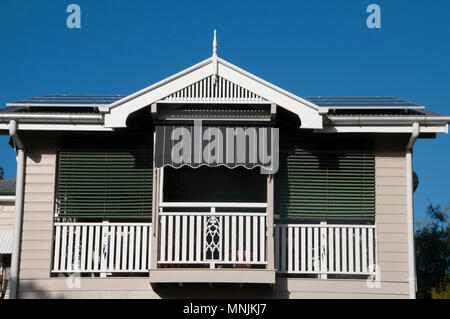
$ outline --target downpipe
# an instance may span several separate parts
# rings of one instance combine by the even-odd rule
[[[416,299],[416,293],[417,282],[416,271],[415,249],[414,238],[414,210],[413,167],[413,158],[412,153],[414,144],[420,132],[419,122],[415,122],[412,126],[412,133],[406,148],[406,182],[407,192],[406,197],[407,201],[406,205],[407,213],[408,237],[408,262],[409,284],[409,295],[411,299]]]
[[[17,299],[19,264],[20,258],[21,236],[21,232],[23,212],[24,182],[25,160],[25,149],[22,141],[18,134],[18,123],[14,120],[9,121],[9,134],[14,143],[14,148],[16,149],[17,159],[16,193],[15,198],[15,213],[13,237],[13,249],[11,262],[10,283],[10,299]]]

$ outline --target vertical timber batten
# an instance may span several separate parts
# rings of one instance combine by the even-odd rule
[[[267,247],[266,251],[267,255],[267,269],[275,269],[274,256],[274,176],[271,174],[267,176],[267,221],[266,238]]]
[[[154,181],[152,189],[153,193],[152,200],[153,198],[152,207],[152,230],[151,235],[152,237],[150,251],[150,271],[157,268],[158,258],[158,249],[159,227],[159,216],[158,212],[159,208],[159,191],[160,177],[159,170],[155,166],[155,160],[156,156],[155,152],[156,146],[156,131],[153,134],[153,179]]]

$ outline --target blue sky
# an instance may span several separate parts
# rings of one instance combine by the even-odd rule
[[[363,1],[359,0],[337,1],[239,1],[229,0],[163,1],[21,0],[1,0],[0,5],[0,108],[7,102],[44,94],[72,93],[77,94],[129,94],[211,56],[212,29],[218,29],[218,56],[299,96],[397,96],[425,106],[436,112],[450,115],[450,1],[443,0],[425,1]],[[435,140],[418,140],[414,152],[415,167],[420,179],[420,185],[415,195],[416,215],[419,220],[429,202],[445,204],[450,202],[450,169],[448,163],[450,156],[450,136],[441,133]],[[0,166],[5,167],[6,177],[15,176],[15,155],[7,144],[9,138],[2,136],[0,140]],[[81,29],[67,29],[66,24],[66,8],[71,2],[81,6]],[[381,29],[368,29],[366,25],[366,6],[376,2],[381,8]]]

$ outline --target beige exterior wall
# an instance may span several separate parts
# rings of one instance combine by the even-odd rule
[[[71,288],[76,281],[60,277],[50,277],[50,269],[52,254],[52,222],[54,211],[54,198],[56,162],[56,152],[53,148],[28,150],[26,162],[25,195],[21,260],[20,267],[19,298],[152,298],[171,297],[180,298],[184,297],[211,298],[246,297],[261,298],[265,297],[286,298],[409,298],[406,203],[406,179],[404,146],[406,142],[405,138],[379,137],[376,143],[376,186],[377,258],[381,277],[378,287],[369,288],[366,280],[334,279],[287,279],[279,278],[273,290],[266,287],[257,289],[248,287],[239,288],[220,285],[190,287],[160,287],[157,291],[153,290],[147,277],[81,278],[79,287]]]

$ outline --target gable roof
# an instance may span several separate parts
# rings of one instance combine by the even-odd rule
[[[78,108],[85,108],[86,112],[90,112],[94,108],[98,106],[105,105],[110,106],[111,104],[127,97],[127,95],[83,95],[71,94],[53,95],[47,94],[45,95],[12,102],[6,104],[9,108],[0,109],[0,113],[6,110],[29,111],[30,112],[46,109],[51,110],[65,109],[72,112]],[[380,96],[374,97],[340,97],[312,96],[303,98],[319,107],[326,107],[330,109],[364,109],[368,110],[383,109],[424,109],[424,106],[395,97],[384,97]],[[190,98],[186,93],[196,85],[194,84],[165,97],[162,101],[172,102],[177,99],[183,99],[188,102]],[[267,102],[266,100],[243,88],[242,96],[248,95],[253,102]],[[206,82],[209,78],[206,78],[199,83]]]
[[[67,94],[45,95],[9,103],[7,108],[0,109],[0,130],[8,130],[10,120],[14,119],[21,123],[21,130],[60,130],[109,131],[125,127],[128,116],[132,113],[156,103],[160,104],[159,111],[170,103],[207,104],[211,103],[220,104],[229,103],[231,107],[240,104],[274,104],[295,114],[299,117],[302,128],[325,132],[410,132],[412,122],[419,122],[422,132],[447,132],[450,117],[427,111],[424,106],[394,97],[311,97],[301,98],[278,87],[214,55],[209,58],[174,75],[129,95],[73,95]],[[389,126],[388,130],[379,127],[380,125]]]
[[[45,94],[47,95],[38,96],[27,99],[7,103],[6,105],[10,107],[23,107],[16,110],[41,110],[44,108],[50,109],[67,108],[67,110],[74,109],[81,107],[88,109],[103,105],[111,106],[109,105],[127,97],[127,95],[91,95],[69,94]],[[377,97],[360,96],[356,97],[330,96],[308,96],[303,98],[320,107],[326,107],[336,109],[352,108],[359,109],[379,109],[383,108],[396,109],[424,109],[424,106],[395,97],[375,96]],[[194,84],[168,96],[161,100],[170,102],[178,98],[190,99],[185,93],[193,88]],[[267,101],[243,88],[242,96],[247,95],[255,101]],[[199,82],[204,82],[210,78],[205,78]],[[4,112],[5,108],[0,110],[0,112]],[[36,107],[36,109],[31,108]]]
[[[320,108],[315,104],[286,91],[218,57],[212,57],[201,62],[176,74],[113,103],[109,107],[109,112],[105,113],[105,126],[110,127],[125,127],[128,115],[144,107],[162,100],[184,89],[212,76],[217,79],[219,77],[224,79],[229,82],[250,92],[255,96],[286,109],[299,116],[302,128],[308,128],[319,129],[323,127],[322,116],[319,112]]]

